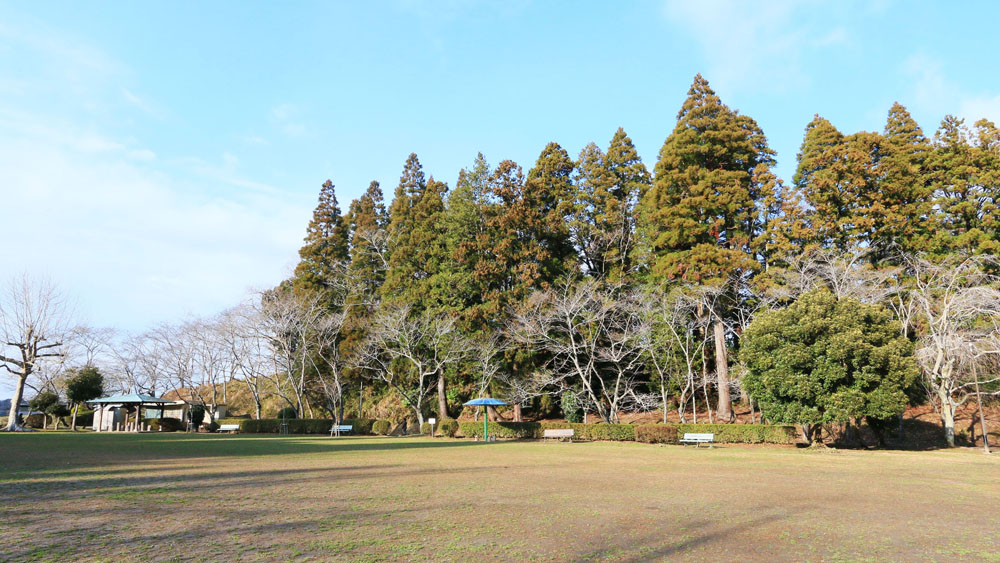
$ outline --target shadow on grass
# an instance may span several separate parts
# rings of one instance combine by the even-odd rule
[[[27,472],[33,474],[55,467],[60,470],[90,468],[96,472],[119,465],[196,458],[273,456],[308,454],[326,454],[415,450],[430,450],[480,447],[484,445],[471,442],[440,439],[350,437],[330,438],[321,436],[303,437],[184,434],[117,434],[103,433],[81,434],[12,434],[0,436],[0,474],[6,474],[7,480]],[[490,447],[500,447],[491,443]]]
[[[742,523],[726,526],[717,521],[701,519],[685,523],[684,528],[697,531],[694,536],[663,545],[663,535],[658,534],[650,535],[640,542],[632,542],[628,545],[605,548],[587,553],[579,554],[573,558],[580,560],[596,560],[613,559],[617,561],[635,562],[668,559],[682,555],[686,552],[746,531],[755,529],[770,523],[786,520],[792,514],[783,509],[784,514],[771,514],[758,517]]]

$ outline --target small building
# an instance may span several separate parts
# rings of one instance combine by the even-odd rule
[[[128,393],[97,399],[88,403],[94,408],[93,430],[98,431],[147,431],[144,420],[156,418],[173,418],[181,421],[182,427],[187,427],[190,420],[189,414],[192,404],[182,400],[173,400],[135,393]],[[214,420],[224,418],[227,414],[226,405],[216,405],[214,411]]]
[[[175,407],[177,402],[134,392],[101,398],[87,402],[95,409],[93,427],[94,431],[125,431],[134,432],[147,431],[148,427],[143,421],[149,417],[147,411],[154,409],[162,412],[171,407]]]

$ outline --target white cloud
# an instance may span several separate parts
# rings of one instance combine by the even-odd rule
[[[796,54],[807,37],[803,32],[790,25],[791,14],[800,3],[789,0],[774,0],[763,3],[752,3],[735,0],[707,0],[695,2],[684,0],[667,0],[664,5],[667,18],[677,24],[677,28],[687,31],[700,46],[708,65],[704,74],[714,84],[726,87],[740,86],[757,88],[774,84],[776,75],[784,81],[802,80],[797,64]]]
[[[912,55],[903,62],[900,68],[901,75],[911,83],[907,100],[899,100],[911,109],[922,113],[933,120],[933,127],[927,128],[933,131],[945,115],[952,114],[965,119],[968,126],[983,117],[996,122],[1000,122],[1000,95],[993,93],[971,92],[947,76],[946,68],[940,59],[922,53]]]
[[[4,260],[7,268],[48,274],[77,299],[88,323],[141,329],[158,320],[174,321],[188,314],[212,314],[239,300],[247,287],[273,285],[285,275],[298,247],[311,202],[291,202],[272,187],[238,177],[238,159],[223,157],[223,164],[209,165],[194,159],[179,168],[176,160],[155,165],[155,154],[145,149],[124,149],[128,144],[38,116],[26,116],[20,121],[7,117],[0,140],[0,196],[6,209],[20,210],[0,220],[0,237],[15,251]],[[6,125],[31,122],[32,128],[11,129]]]
[[[301,137],[306,135],[308,131],[307,127],[301,122],[300,117],[302,112],[300,108],[294,104],[284,103],[273,107],[270,111],[271,122],[282,132],[289,137]]]

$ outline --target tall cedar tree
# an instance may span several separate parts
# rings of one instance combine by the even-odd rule
[[[928,159],[931,153],[931,145],[905,107],[897,102],[890,109],[882,141],[879,148],[878,167],[878,193],[881,200],[881,208],[874,210],[873,218],[875,225],[870,242],[878,260],[884,260],[901,251],[905,253],[923,252],[929,249],[930,228],[929,221],[932,210],[931,188],[927,173]]]
[[[1000,162],[989,162],[989,135],[981,135],[981,140],[977,145],[962,119],[950,115],[945,117],[935,136],[935,145],[929,166],[935,205],[937,209],[934,240],[931,245],[933,251],[939,255],[957,251],[995,253],[1000,250],[996,236],[998,205],[998,177],[990,182],[990,171],[995,177]],[[980,122],[983,126],[979,131],[988,131],[989,122]]]
[[[656,167],[654,183],[641,202],[644,231],[653,237],[648,243],[652,254],[651,276],[655,279],[669,279],[726,285],[732,280],[747,278],[760,268],[750,245],[760,231],[757,206],[761,188],[754,183],[761,173],[754,173],[759,164],[769,165],[773,155],[763,142],[763,135],[755,122],[724,105],[703,77],[698,74],[678,115],[678,123],[662,147]],[[715,353],[718,382],[718,418],[726,422],[732,419],[723,311],[713,311],[715,318]]]
[[[415,257],[415,242],[426,239],[418,230],[416,209],[427,188],[427,182],[416,154],[411,153],[407,160],[393,199],[389,209],[388,240],[388,267],[385,281],[382,286],[381,291],[383,301],[406,300],[414,294],[417,280],[426,279],[426,271]]]
[[[542,151],[533,168],[529,171],[525,185],[523,197],[527,204],[535,207],[541,215],[540,220],[532,226],[531,234],[537,242],[547,254],[540,263],[542,282],[546,286],[568,273],[576,271],[578,262],[576,252],[570,234],[570,223],[572,218],[574,205],[572,177],[574,165],[567,152],[557,143],[550,142]]]
[[[380,235],[387,226],[387,216],[383,200],[383,194],[378,181],[372,181],[364,194],[352,202],[347,216],[351,234],[350,255],[350,272],[359,280],[361,293],[369,300],[376,295],[385,277],[385,267],[383,260],[385,253],[384,242]]]
[[[545,227],[545,216],[540,208],[527,198],[524,177],[521,167],[512,161],[506,160],[499,163],[489,180],[489,199],[478,203],[483,223],[483,229],[472,239],[459,243],[458,258],[471,268],[474,281],[480,292],[480,303],[469,312],[470,322],[481,327],[502,328],[504,318],[510,307],[522,301],[532,291],[543,286],[543,265],[550,260],[550,252],[531,234]]]
[[[444,271],[447,276],[447,286],[453,298],[453,306],[450,311],[458,317],[460,328],[470,335],[486,328],[475,311],[482,303],[482,288],[476,278],[474,255],[466,252],[475,248],[475,240],[486,235],[485,219],[489,214],[488,209],[491,205],[490,186],[491,169],[483,154],[479,153],[471,168],[461,170],[454,190],[449,193],[444,219],[446,255]]]
[[[850,166],[847,160],[847,140],[828,120],[816,115],[808,125],[798,157],[798,168],[793,179],[796,188],[812,211],[810,217],[814,243],[825,248],[834,248],[842,252],[853,250],[858,246],[858,232],[855,223],[855,211],[858,197],[850,180]]]
[[[619,128],[613,137],[606,155],[593,143],[588,144],[580,154],[576,172],[576,207],[572,225],[573,237],[588,275],[621,283],[633,273],[636,238],[636,207],[639,195],[647,190],[651,182],[649,172],[643,164],[632,142],[623,129]]]
[[[322,186],[319,197],[319,201],[308,227],[304,246],[299,250],[300,261],[294,272],[292,287],[295,292],[325,291],[337,265],[346,263],[349,258],[347,225],[338,206],[334,184],[328,179]]]
[[[350,227],[351,237],[349,270],[351,279],[357,282],[356,292],[349,296],[349,306],[343,327],[340,349],[342,355],[349,358],[367,336],[368,320],[376,309],[381,286],[385,278],[385,266],[384,261],[386,254],[384,231],[387,226],[387,215],[379,182],[373,180],[364,194],[352,202],[346,220]],[[348,368],[343,374],[347,385],[358,384],[360,393],[360,375]]]

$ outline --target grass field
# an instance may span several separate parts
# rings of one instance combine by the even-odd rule
[[[34,433],[0,437],[0,560],[236,560],[563,560],[606,559],[628,561],[659,559],[771,560],[1000,559],[1000,537],[996,529],[1000,492],[1000,459],[969,450],[918,452],[818,451],[773,447],[720,447],[713,450],[625,443],[569,443],[504,442],[487,444],[445,439],[395,438],[258,437],[172,434],[137,435]]]

